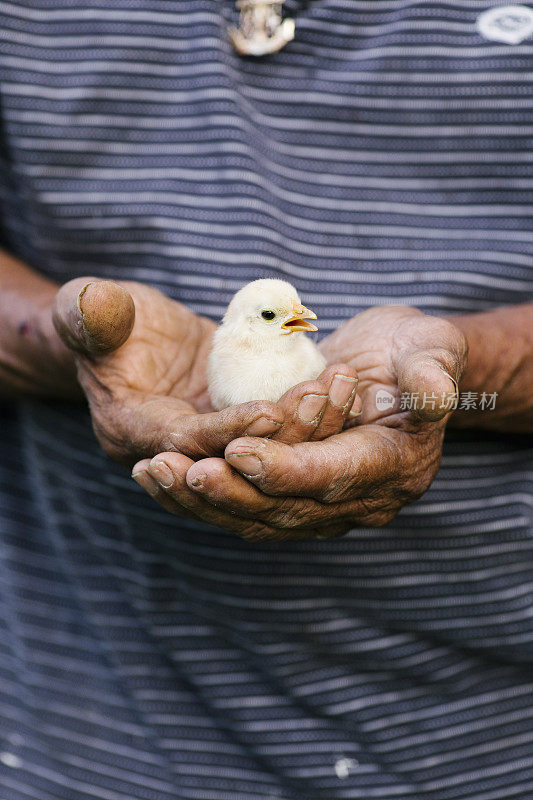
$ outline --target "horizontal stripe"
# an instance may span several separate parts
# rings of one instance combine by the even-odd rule
[[[531,681],[533,573],[531,569],[533,454],[524,437],[454,432],[447,436],[442,467],[428,492],[383,529],[357,528],[341,540],[250,544],[220,530],[168,515],[98,449],[86,410],[67,404],[28,401],[6,412],[0,468],[0,795],[12,800],[345,800],[526,800],[533,792]],[[110,7],[52,0],[32,4],[0,1],[2,126],[5,142],[0,185],[2,235],[12,251],[58,283],[83,274],[147,282],[200,313],[219,319],[234,292],[254,277],[286,277],[317,312],[322,336],[365,307],[405,303],[439,315],[481,311],[533,298],[531,40],[512,45],[482,39],[475,19],[491,5],[484,0],[330,0],[286,3],[286,14],[296,19],[296,39],[273,57],[241,59],[232,51],[224,29],[238,16],[232,0],[174,4],[164,0],[118,0]]]

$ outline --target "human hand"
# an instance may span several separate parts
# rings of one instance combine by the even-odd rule
[[[57,294],[54,309],[54,324],[62,339],[76,355],[78,379],[87,397],[97,438],[105,451],[115,460],[130,466],[138,459],[158,452],[176,450],[192,459],[222,454],[229,441],[243,434],[259,436],[274,435],[285,441],[320,437],[341,428],[349,408],[332,408],[326,398],[335,368],[328,369],[318,381],[309,381],[288,392],[281,404],[254,401],[213,413],[207,392],[205,366],[215,325],[154,289],[140,283],[126,282],[121,286],[109,281],[93,281],[83,278],[69,282]],[[322,409],[304,421],[295,409],[315,404],[323,397]],[[353,376],[353,369],[346,367],[347,376]]]
[[[78,379],[87,397],[97,438],[108,455],[129,467],[140,458],[160,451],[177,449],[194,458],[221,452],[238,431],[264,435],[279,430],[284,414],[272,403],[250,403],[217,413],[211,412],[206,385],[205,366],[214,326],[208,319],[198,316],[153,288],[137,282],[116,283],[82,278],[67,283],[58,293],[54,305],[54,324],[63,341],[75,352]]]
[[[364,425],[373,423],[394,427],[403,426],[409,422],[440,421],[447,418],[458,389],[458,383],[466,368],[467,354],[467,341],[459,329],[445,319],[427,315],[416,309],[405,306],[385,306],[372,308],[353,317],[322,341],[320,348],[328,361],[341,359],[357,370],[359,377],[359,388],[363,409],[361,415],[351,424]],[[409,401],[402,404],[402,394]],[[412,396],[412,407],[407,407]]]
[[[134,469],[144,472],[147,490],[169,511],[188,514],[233,531],[250,540],[320,538],[341,535],[356,525],[379,526],[388,523],[403,506],[419,497],[431,484],[439,465],[446,418],[467,360],[464,336],[451,324],[407,307],[374,308],[353,318],[323,342],[323,350],[328,360],[341,359],[359,372],[363,411],[353,427],[321,441],[288,443],[247,437],[232,441],[225,449],[225,459],[211,458],[194,461],[176,453],[161,453],[149,462],[138,463]],[[403,392],[446,398],[449,402],[430,404],[417,411],[400,409],[400,397]],[[392,395],[391,407],[377,409],[375,399],[380,388]]]

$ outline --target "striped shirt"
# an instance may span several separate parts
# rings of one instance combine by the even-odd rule
[[[532,442],[523,436],[449,432],[441,470],[429,491],[384,529],[357,529],[338,540],[250,544],[227,532],[167,515],[98,449],[86,411],[68,403],[29,401],[3,409],[0,476],[0,800],[527,800],[533,798],[533,631]],[[296,37],[281,53],[259,59],[241,58],[230,48],[226,26],[237,19],[232,0],[39,0],[0,2],[1,236],[7,249],[59,283],[82,274],[146,282],[216,320],[237,288],[257,277],[284,277],[297,286],[303,301],[318,312],[325,334],[365,307],[403,302],[437,315],[482,310],[533,299],[533,92],[533,38],[511,43],[482,35],[476,21],[493,0],[287,0],[286,13],[296,19]],[[512,12],[499,27],[516,24]]]

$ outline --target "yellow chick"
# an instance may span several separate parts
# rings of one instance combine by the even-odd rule
[[[318,317],[302,304],[295,288],[286,281],[275,279],[259,279],[248,284],[235,294],[227,309],[222,322],[215,334],[212,348],[208,358],[207,371],[209,393],[213,407],[218,410],[228,406],[254,400],[277,401],[286,391],[299,382],[316,378],[326,366],[326,360],[313,342],[305,336],[305,331],[316,331],[317,327],[308,321]]]

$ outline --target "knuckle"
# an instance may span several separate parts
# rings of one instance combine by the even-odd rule
[[[311,380],[300,383],[295,389],[295,393],[298,397],[307,394],[319,394],[327,392],[327,387],[323,381],[317,380]]]
[[[159,432],[157,439],[161,450],[178,452],[195,459],[199,459],[214,455],[221,455],[224,449],[223,441],[219,437],[220,429],[216,427],[207,414],[201,420],[197,414],[179,413],[165,420],[165,432]]]
[[[466,362],[467,344],[466,338],[460,329],[446,319],[441,318],[433,322],[432,338],[433,342],[433,349],[438,359],[453,377],[459,371],[459,378]]]
[[[460,329],[450,321],[444,318],[439,319],[441,326],[441,332],[445,337],[446,341],[450,343],[454,350],[459,355],[463,355],[466,353],[467,345],[466,338]]]
[[[280,413],[278,406],[274,402],[266,401],[252,401],[246,404],[247,416],[250,420],[264,416],[268,418],[279,419]]]
[[[395,489],[395,493],[403,506],[420,498],[427,490],[431,484],[438,470],[440,458],[434,458],[429,454],[424,458],[422,455],[418,464],[413,465],[410,478],[398,483]]]
[[[386,499],[369,497],[360,498],[352,505],[352,522],[367,527],[382,527],[392,521],[404,504],[395,496],[390,496]]]

